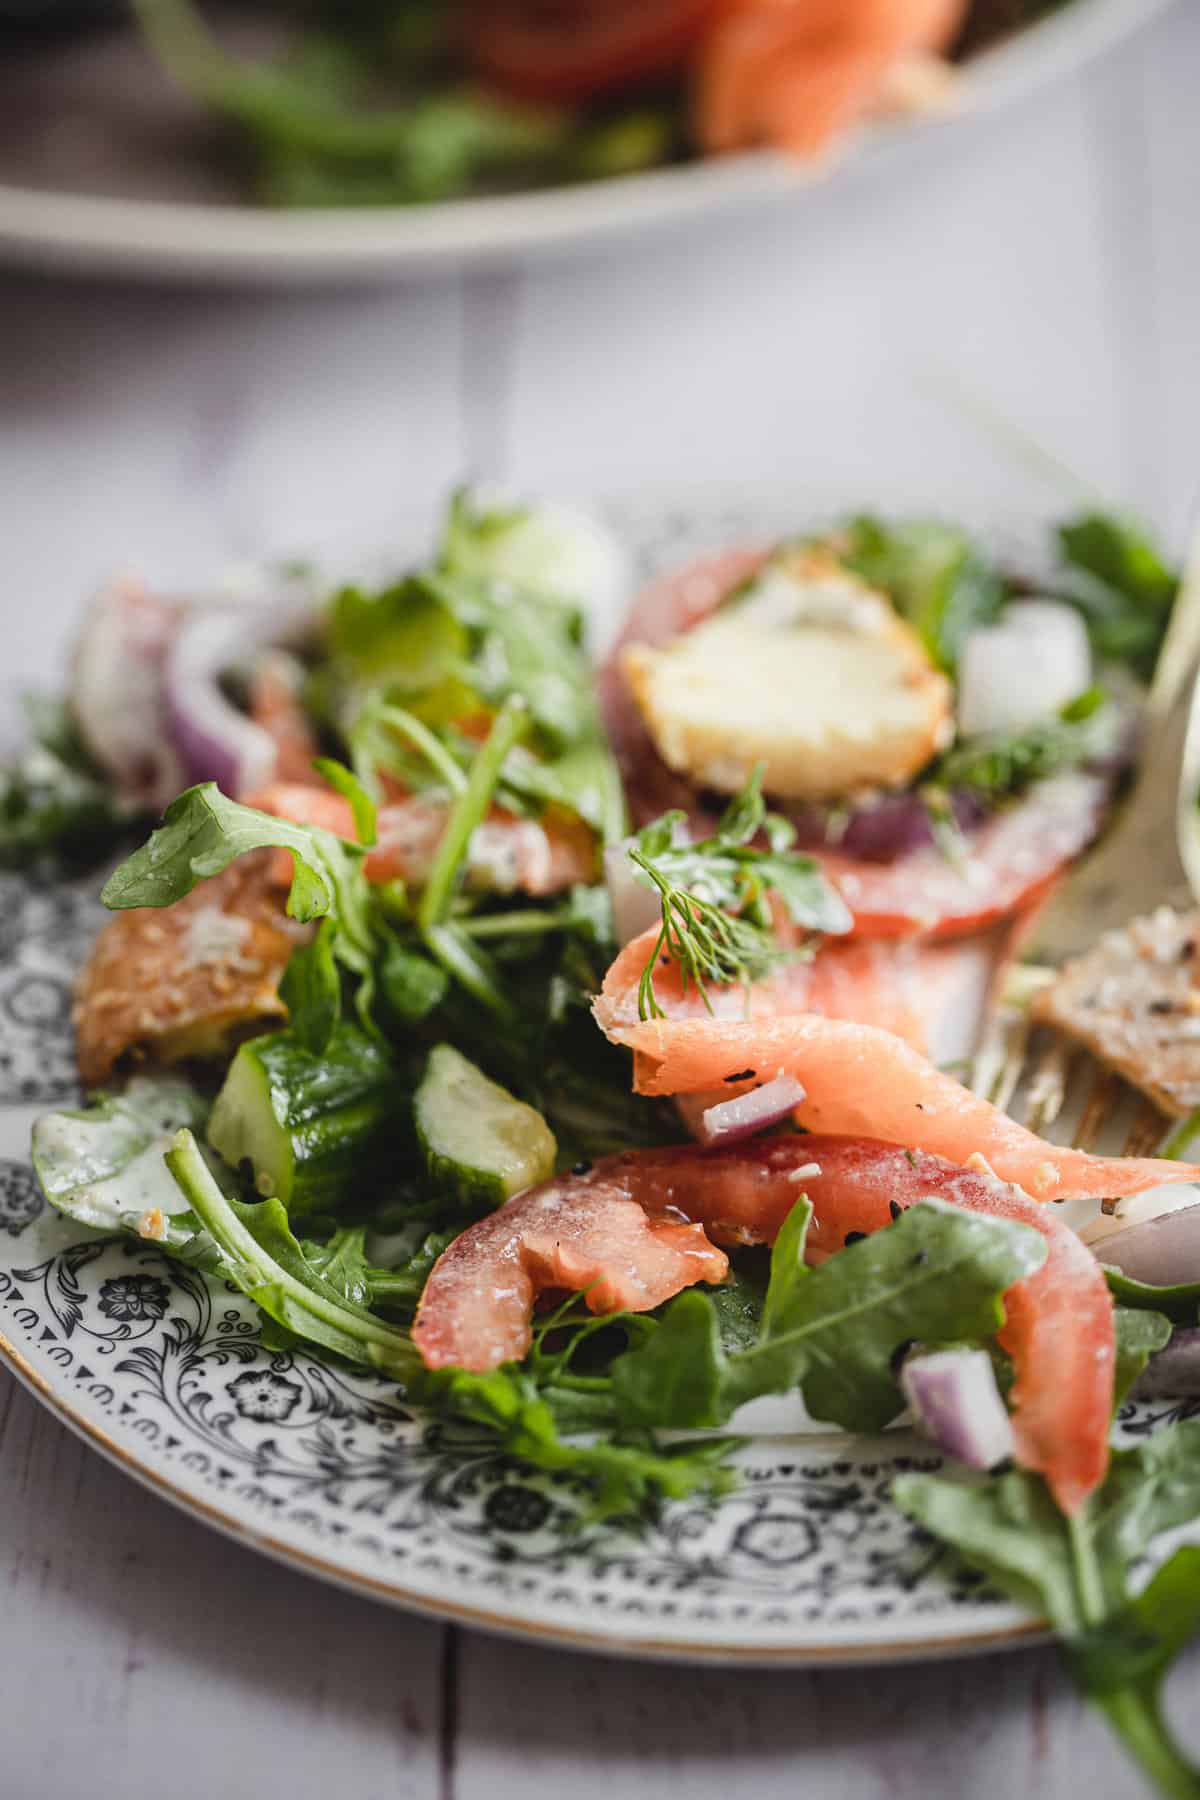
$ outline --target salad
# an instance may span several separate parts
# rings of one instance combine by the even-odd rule
[[[628,585],[621,548],[595,523],[559,511],[487,507],[460,493],[428,561],[384,584],[249,606],[185,606],[125,584],[100,596],[83,625],[66,702],[34,712],[35,741],[5,779],[0,816],[8,861],[111,861],[163,816],[104,881],[108,922],[80,979],[75,1024],[86,1108],[45,1114],[33,1127],[33,1164],[53,1206],[89,1229],[130,1234],[242,1290],[261,1310],[264,1342],[368,1366],[399,1385],[411,1406],[493,1433],[501,1451],[586,1490],[593,1516],[629,1522],[676,1497],[725,1491],[738,1409],[759,1396],[787,1394],[816,1421],[873,1434],[906,1417],[944,1452],[944,1472],[900,1477],[894,1503],[1055,1626],[1076,1675],[1164,1794],[1200,1794],[1158,1708],[1162,1675],[1200,1619],[1200,1547],[1175,1548],[1145,1581],[1145,1559],[1165,1533],[1200,1517],[1200,1419],[1181,1417],[1128,1448],[1112,1432],[1127,1395],[1193,1383],[1200,1299],[1194,1208],[1171,1214],[1172,1279],[1145,1257],[1146,1225],[1112,1230],[1098,1258],[1068,1222],[1104,1203],[1198,1179],[1189,1120],[1160,1157],[1111,1158],[1049,1144],[929,1060],[939,958],[980,929],[1012,931],[1097,828],[1128,756],[1137,685],[1152,669],[1177,582],[1143,534],[1098,514],[1059,529],[1056,573],[1035,588],[950,525],[859,516],[773,547],[734,547],[642,593],[596,682],[584,643],[584,612]]]
[[[356,5],[259,8],[256,57],[225,47],[256,34],[233,18],[218,38],[193,0],[134,0],[133,11],[148,46],[170,75],[220,127],[216,148],[255,199],[289,207],[433,202],[458,196],[618,176],[687,158],[773,144],[805,157],[821,152],[867,115],[938,106],[952,86],[952,62],[1049,10],[1053,0],[927,0],[676,0],[562,0],[549,5],[522,0],[356,0]]]

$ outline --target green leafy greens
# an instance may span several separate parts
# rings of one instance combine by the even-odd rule
[[[14,762],[0,771],[0,867],[26,867],[45,859],[86,866],[101,860],[129,836],[140,815],[117,798],[108,779],[90,758],[64,705],[31,698],[26,703],[31,740]]]
[[[799,1389],[812,1416],[861,1432],[881,1431],[901,1410],[894,1365],[897,1348],[915,1340],[931,1345],[991,1337],[1003,1321],[1002,1293],[1042,1264],[1045,1242],[1026,1228],[972,1215],[933,1198],[907,1210],[892,1226],[855,1243],[812,1270],[802,1259],[811,1210],[808,1200],[799,1201],[778,1234],[757,1341],[730,1354],[724,1351],[713,1301],[694,1288],[671,1303],[655,1336],[614,1365],[614,1385],[625,1414],[651,1424],[683,1428],[722,1425],[740,1405],[761,1395]]]
[[[770,903],[773,894],[792,924],[808,931],[840,934],[851,928],[850,912],[824,876],[816,860],[791,849],[795,833],[789,822],[767,811],[761,792],[762,772],[759,768],[729,805],[711,836],[694,844],[677,841],[686,816],[672,811],[641,830],[628,850],[629,858],[660,894],[662,919],[658,937],[639,984],[639,1015],[643,1018],[664,1016],[654,993],[654,969],[663,952],[678,965],[685,985],[693,984],[708,1003],[707,985],[750,984],[768,974],[791,953],[779,945]],[[762,832],[768,842],[757,848],[752,841]]]
[[[1095,686],[1068,703],[1058,715],[1013,734],[992,733],[963,739],[942,755],[925,776],[926,783],[944,792],[967,790],[992,806],[1017,797],[1034,784],[1066,770],[1104,759],[1116,750],[1125,718],[1122,710],[1108,703],[1104,690]]]
[[[887,593],[900,613],[916,628],[933,660],[944,670],[953,673],[965,637],[971,630],[996,618],[1006,598],[1005,581],[964,530],[938,522],[921,520],[890,522],[863,513],[848,520],[833,540],[844,563],[867,582]]]
[[[1062,596],[1077,606],[1085,615],[1094,647],[1100,657],[1130,665],[1143,680],[1151,677],[1179,587],[1179,574],[1170,567],[1145,530],[1133,521],[1092,511],[1060,525],[1055,537],[1062,566]]]
[[[1069,1665],[1083,1691],[1094,1700],[1162,1793],[1188,1800],[1200,1797],[1200,1771],[1188,1764],[1167,1730],[1158,1703],[1159,1682],[1172,1656],[1200,1624],[1200,1550],[1177,1549],[1139,1596],[1132,1591],[1132,1570],[1157,1536],[1195,1519],[1200,1509],[1200,1420],[1168,1425],[1134,1449],[1116,1449],[1105,1483],[1072,1519],[1059,1512],[1040,1477],[1015,1470],[971,1485],[943,1476],[908,1474],[893,1483],[893,1496],[900,1508],[1012,1592],[1024,1605],[1047,1616],[1064,1643]]]

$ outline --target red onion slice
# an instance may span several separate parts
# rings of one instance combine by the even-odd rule
[[[172,644],[165,668],[165,700],[171,738],[189,782],[214,781],[230,796],[251,792],[270,781],[275,769],[276,746],[271,736],[238,710],[226,697],[219,678],[241,659],[264,647],[297,642],[312,625],[311,607],[290,605],[251,608],[222,608],[192,613]]]
[[[1200,1396],[1200,1327],[1177,1327],[1165,1347],[1150,1357],[1146,1368],[1140,1376],[1131,1391],[1133,1397],[1144,1398],[1175,1396]]]
[[[846,815],[815,807],[791,809],[788,815],[797,828],[797,844],[812,849],[835,849],[870,862],[888,863],[935,845],[936,839],[928,805],[918,792],[910,790],[896,794],[885,794],[857,806]],[[965,834],[975,830],[988,814],[976,794],[957,790],[949,799],[957,828]]]
[[[1133,1279],[1156,1286],[1167,1286],[1200,1280],[1200,1206],[1200,1202],[1131,1225],[1100,1240],[1095,1246],[1100,1262],[1117,1268]]]
[[[69,693],[71,709],[87,749],[113,781],[122,800],[140,808],[160,811],[183,785],[179,760],[169,737],[164,691],[164,668],[181,619],[180,607],[148,593],[139,583],[127,580],[115,583],[95,598],[85,619],[74,653]]]
[[[805,1090],[793,1076],[781,1075],[746,1093],[705,1107],[696,1121],[688,1120],[689,1126],[702,1144],[712,1146],[733,1144],[786,1120],[805,1097]]]
[[[900,1386],[918,1427],[943,1451],[975,1470],[988,1470],[1010,1459],[1015,1451],[1011,1421],[997,1387],[992,1362],[985,1351],[957,1349],[909,1356],[901,1367]]]

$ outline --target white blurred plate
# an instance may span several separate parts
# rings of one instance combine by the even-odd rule
[[[1023,96],[1110,46],[1161,11],[1170,0],[1074,0],[1071,4],[969,62],[957,104],[948,116],[881,124],[859,134],[835,162],[806,166],[765,151],[692,163],[593,184],[412,207],[278,210],[231,204],[162,154],[164,121],[148,106],[139,166],[136,130],[131,153],[110,157],[111,137],[89,101],[94,84],[111,81],[135,109],[146,103],[140,63],[117,67],[104,47],[60,51],[62,74],[39,72],[32,86],[13,58],[0,80],[0,186],[0,260],[80,274],[110,273],[135,278],[261,282],[370,281],[397,275],[432,275],[450,268],[600,246],[633,233],[773,203],[799,203],[802,190],[836,177],[847,166],[893,159],[913,140],[962,131],[966,121]]]

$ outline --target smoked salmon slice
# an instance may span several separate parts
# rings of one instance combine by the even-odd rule
[[[498,892],[520,891],[538,898],[561,892],[577,883],[594,880],[596,855],[594,835],[585,824],[564,813],[547,815],[544,820],[524,819],[497,808],[473,832],[467,860],[468,882]],[[376,884],[399,878],[416,887],[426,882],[447,821],[446,805],[411,797],[394,799],[378,808],[377,839],[363,863],[367,879]],[[248,797],[246,804],[294,823],[316,825],[352,842],[356,835],[350,802],[329,788],[281,780]],[[279,885],[291,884],[292,854],[280,851],[274,867]]]
[[[635,1050],[635,1090],[648,1095],[673,1095],[722,1088],[731,1096],[782,1073],[796,1077],[807,1093],[794,1117],[812,1131],[848,1136],[867,1136],[943,1156],[960,1166],[979,1153],[997,1174],[1039,1200],[1125,1196],[1167,1183],[1200,1179],[1200,1167],[1161,1160],[1100,1157],[1048,1144],[943,1073],[899,1037],[876,1027],[808,1014],[764,1019],[669,1019],[615,1027],[607,1035]]]
[[[273,778],[277,782],[297,783],[312,786],[318,781],[312,763],[320,753],[320,746],[301,700],[302,670],[291,656],[282,651],[269,651],[261,658],[251,678],[249,701],[250,718],[272,739],[276,751]]]
[[[741,1018],[810,1013],[872,1025],[894,1033],[925,1053],[977,972],[980,952],[973,946],[851,940],[823,942],[810,957],[783,962],[770,977],[748,988],[740,984],[708,985],[708,1002],[692,982],[685,983],[678,965],[661,951],[653,982],[656,1001],[669,1018]],[[608,1036],[639,1024],[639,984],[658,937],[653,927],[625,946],[608,970],[593,1012]]]

